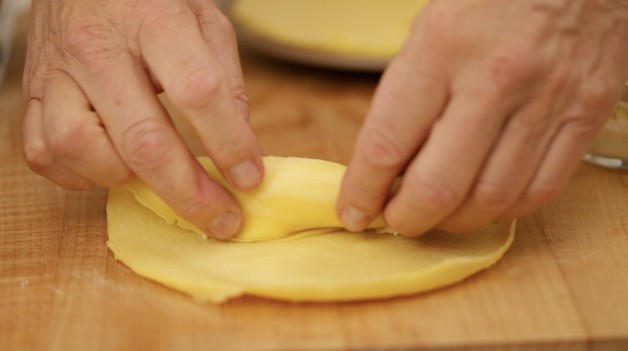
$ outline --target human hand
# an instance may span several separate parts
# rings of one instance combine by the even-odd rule
[[[422,10],[415,23],[406,45],[386,70],[378,87],[344,179],[338,202],[338,215],[349,230],[362,230],[381,210],[389,226],[402,234],[419,235],[431,229],[462,232],[478,227],[495,218],[511,218],[526,214],[550,201],[560,192],[579,163],[588,146],[610,112],[628,75],[628,5],[626,1],[605,2],[564,0],[560,1],[530,0],[525,1],[475,0],[467,1],[435,0]],[[389,198],[390,185],[403,173],[399,191]]]
[[[23,125],[25,159],[33,170],[65,188],[81,190],[95,184],[108,187],[121,185],[136,175],[153,188],[176,211],[214,237],[223,238],[232,236],[240,230],[242,218],[239,206],[228,192],[207,176],[175,129],[157,94],[164,91],[192,124],[209,155],[229,182],[238,189],[245,190],[255,187],[264,175],[261,152],[248,123],[248,109],[233,28],[213,2],[205,0],[75,0],[35,0],[32,9],[32,21],[23,84],[26,109]]]

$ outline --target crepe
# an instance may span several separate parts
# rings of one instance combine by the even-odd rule
[[[146,203],[158,198],[146,185],[137,181],[131,185],[110,190],[107,206],[109,240],[108,245],[118,259],[140,275],[190,295],[198,300],[218,303],[245,294],[292,301],[344,301],[382,298],[418,293],[457,282],[493,264],[501,258],[513,241],[515,222],[494,222],[472,233],[456,234],[433,232],[417,238],[411,238],[370,230],[360,233],[352,233],[339,229],[329,228],[329,222],[313,226],[316,230],[295,235],[286,231],[285,222],[278,221],[280,235],[273,235],[250,242],[213,240],[194,231],[180,227],[162,207],[152,204],[156,212],[138,201],[138,195]],[[269,214],[295,210],[298,215],[292,223],[311,223],[310,215],[318,211],[334,214],[335,197],[313,212],[306,207],[313,204],[305,195],[303,206],[298,205],[299,191],[307,192],[299,183],[312,187],[316,179],[324,179],[320,193],[336,193],[343,173],[328,169],[344,169],[340,164],[331,168],[328,161],[291,158],[265,157],[267,173],[263,185],[253,194],[236,194],[245,209],[245,221],[255,222],[256,213],[245,202],[255,198],[258,207],[268,200]],[[268,195],[267,191],[281,185],[275,178],[282,174],[302,174],[301,179],[295,179],[281,192],[294,194],[285,204]],[[301,169],[305,163],[311,165],[306,173]],[[204,159],[203,165],[211,169],[211,163]],[[263,220],[264,226],[272,225],[272,221]],[[247,229],[251,233],[256,232],[253,226]]]
[[[254,190],[245,193],[237,191],[227,183],[213,163],[206,157],[197,159],[210,175],[210,176],[231,192],[241,205],[243,214],[246,220],[241,231],[235,240],[246,242],[279,239],[298,233],[302,236],[325,232],[342,226],[336,214],[334,204],[340,188],[340,181],[346,167],[336,163],[318,159],[266,156],[264,160],[266,173],[264,182]],[[136,195],[137,200],[160,216],[170,224],[176,224],[182,228],[203,234],[202,230],[177,214],[151,189],[138,179],[128,183],[127,188]],[[367,227],[379,229],[382,233],[388,231],[382,218],[378,217]]]

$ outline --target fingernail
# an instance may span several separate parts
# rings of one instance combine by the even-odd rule
[[[347,230],[352,231],[361,231],[365,229],[368,225],[369,221],[369,216],[363,212],[351,206],[346,206],[341,212],[340,218],[344,225]]]
[[[252,188],[260,182],[261,178],[261,172],[253,161],[247,159],[239,164],[233,167],[229,170],[229,174],[232,179],[236,184],[237,187],[243,189],[248,189]]]
[[[239,228],[240,224],[240,216],[232,212],[228,211],[223,213],[212,222],[209,227],[210,234],[214,237],[220,239],[227,239],[233,237],[237,232]]]

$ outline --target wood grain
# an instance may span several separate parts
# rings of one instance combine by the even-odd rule
[[[418,296],[370,302],[333,304],[295,304],[256,298],[242,298],[220,306],[196,303],[188,297],[141,278],[116,261],[106,247],[105,190],[98,189],[82,192],[65,192],[37,176],[24,165],[21,149],[20,119],[23,112],[20,89],[20,73],[24,52],[23,27],[5,84],[0,90],[0,315],[0,349],[5,350],[338,350],[414,349],[473,350],[628,350],[628,174],[603,170],[582,164],[564,194],[554,203],[521,220],[514,246],[496,266],[455,286]],[[252,109],[252,124],[267,154],[317,157],[342,162],[348,161],[357,131],[367,108],[378,77],[310,69],[277,63],[244,52],[243,63]],[[178,124],[197,153],[202,151],[183,122]]]

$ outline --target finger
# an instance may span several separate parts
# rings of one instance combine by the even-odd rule
[[[23,135],[24,155],[27,165],[35,172],[64,188],[71,190],[83,190],[92,186],[91,182],[77,174],[56,160],[48,150],[43,136],[42,119],[42,105],[40,100],[36,99],[32,99],[27,102],[25,114],[23,121]]]
[[[131,171],[124,163],[113,146],[97,114],[92,109],[83,92],[73,79],[61,72],[57,72],[47,81],[45,98],[43,102],[43,122],[44,138],[48,149],[54,158],[76,173],[96,184],[108,187],[120,185],[134,176]]]
[[[469,196],[459,208],[437,225],[438,229],[451,232],[465,232],[485,223],[498,217],[514,203],[525,190],[546,153],[553,133],[547,122],[553,117],[549,107],[542,102],[536,102],[534,108],[525,108],[514,115],[505,127],[475,183]]]
[[[163,107],[158,101],[150,82],[140,63],[132,57],[123,53],[94,60],[81,60],[90,74],[83,75],[81,85],[104,122],[118,153],[130,168],[136,174],[150,186],[178,213],[214,237],[225,238],[235,235],[241,227],[241,214],[238,205],[228,192],[209,178],[207,174],[196,161],[176,132]]]
[[[382,209],[393,182],[423,142],[431,125],[444,106],[447,98],[447,80],[442,70],[431,62],[427,55],[408,54],[395,59],[385,73],[376,92],[372,106],[356,142],[355,150],[343,180],[337,204],[338,215],[345,227],[353,231],[363,230]],[[423,62],[419,66],[414,62]]]
[[[581,130],[576,126],[565,126],[563,130],[559,131],[540,167],[534,177],[529,184],[525,192],[511,207],[500,215],[504,218],[514,218],[525,215],[542,206],[547,204],[557,196],[562,190],[577,167],[581,162],[582,156],[586,151],[590,140],[596,133],[591,133],[587,130]]]
[[[558,128],[548,151],[543,159],[541,164],[524,193],[514,204],[500,216],[506,218],[514,218],[528,214],[534,210],[552,201],[562,190],[582,160],[582,157],[587,150],[599,127],[603,121],[589,117],[589,121],[585,118],[571,119]],[[604,112],[604,107],[599,109]]]
[[[505,120],[512,112],[512,106],[501,98],[500,94],[488,93],[482,89],[469,88],[455,92],[442,117],[434,126],[426,143],[419,154],[408,167],[400,189],[384,210],[384,216],[389,226],[402,234],[411,235],[419,235],[432,228],[462,204],[487,157],[490,153]]]
[[[226,71],[222,68],[212,52],[205,42],[194,16],[190,13],[189,18],[181,17],[181,21],[155,21],[145,26],[140,38],[144,58],[174,103],[190,121],[210,156],[226,179],[237,188],[244,190],[253,188],[261,181],[263,174],[263,166],[260,149],[248,124],[236,107],[233,90]],[[172,43],[177,43],[177,51],[172,50]]]
[[[224,70],[232,89],[232,94],[237,108],[242,117],[248,120],[249,116],[249,107],[248,96],[244,87],[243,76],[240,63],[236,34],[232,24],[214,2],[209,2],[202,0],[193,0],[192,5],[197,17],[202,36],[219,64]]]
[[[533,98],[510,118],[500,135],[499,139],[476,181],[469,196],[459,208],[437,225],[438,229],[453,232],[467,232],[498,217],[517,201],[528,185],[543,159],[548,149],[556,130],[556,119],[570,101],[560,96],[571,96],[564,85],[564,80],[557,79],[544,84],[544,88],[535,94]]]

